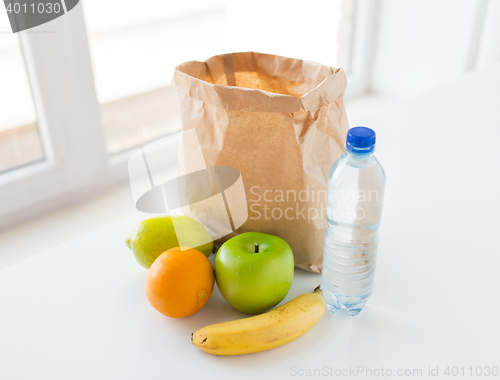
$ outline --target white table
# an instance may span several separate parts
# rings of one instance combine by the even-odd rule
[[[215,357],[198,350],[190,342],[190,333],[208,324],[234,319],[243,316],[228,305],[216,290],[207,305],[198,314],[182,319],[169,319],[156,312],[148,303],[143,290],[146,271],[137,264],[122,241],[141,216],[134,216],[0,270],[0,379],[182,379],[186,378],[247,379],[306,377],[306,370],[342,371],[346,378],[359,366],[406,375],[420,369],[426,378],[430,367],[442,376],[447,366],[464,367],[466,377],[479,366],[500,367],[499,293],[500,289],[499,200],[500,189],[498,145],[500,141],[500,66],[465,77],[457,82],[401,105],[366,122],[378,132],[378,156],[386,169],[388,181],[374,294],[364,311],[358,317],[350,317],[347,313],[327,314],[312,330],[295,341],[271,351],[239,357]],[[313,289],[320,281],[320,276],[298,270],[291,290],[285,301]]]

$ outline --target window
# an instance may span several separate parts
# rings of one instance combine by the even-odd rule
[[[83,6],[84,10],[93,65],[96,89],[101,108],[108,153],[116,153],[178,131],[180,127],[178,116],[176,93],[170,86],[175,66],[183,61],[208,58],[215,51],[220,51],[225,38],[224,28],[225,16],[223,5],[212,2],[208,6],[203,2],[182,2],[176,5],[160,0],[143,0],[139,8],[133,1],[128,3],[118,0],[86,0]],[[115,9],[120,9],[120,16],[110,20],[108,16]]]
[[[0,37],[0,59],[5,60],[4,45],[14,52],[16,83],[10,82],[0,88],[0,96],[9,98],[19,91],[16,107],[7,107],[12,114],[9,123],[0,116],[0,137],[15,130],[26,135],[24,151],[16,151],[16,143],[10,143],[4,166],[9,169],[0,174],[0,228],[43,211],[71,201],[111,184],[128,179],[127,162],[134,148],[163,136],[172,134],[172,147],[176,147],[180,122],[176,94],[170,85],[175,65],[188,60],[204,60],[213,55],[232,51],[253,50],[319,61],[329,65],[347,68],[351,90],[362,91],[366,86],[366,76],[363,71],[369,66],[369,56],[357,44],[365,44],[371,35],[372,1],[330,0],[314,0],[307,7],[280,9],[268,2],[257,0],[250,8],[227,0],[212,1],[192,0],[174,3],[157,0],[143,0],[141,4],[116,0],[88,0],[80,2],[68,13],[48,23],[13,35],[5,32],[10,29],[4,12]],[[176,149],[172,149],[173,163]]]

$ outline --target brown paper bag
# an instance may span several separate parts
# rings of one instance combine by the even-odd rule
[[[321,272],[324,234],[326,223],[327,178],[330,167],[343,152],[348,125],[343,102],[346,80],[343,70],[301,60],[251,52],[215,56],[204,62],[186,62],[176,67],[174,81],[179,97],[184,132],[195,128],[207,167],[216,166],[233,166],[241,172],[248,208],[248,219],[236,232],[225,237],[224,241],[236,233],[255,231],[279,236],[289,243],[294,253],[296,267],[315,272]],[[189,161],[189,146],[183,150],[183,160]]]

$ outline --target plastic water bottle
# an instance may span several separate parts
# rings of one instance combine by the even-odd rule
[[[332,313],[344,308],[353,316],[357,315],[364,307],[372,292],[378,244],[378,229],[380,225],[386,177],[383,168],[373,154],[375,146],[376,134],[372,129],[365,127],[353,127],[348,132],[346,143],[346,152],[334,163],[329,172],[327,214],[327,228],[325,233],[322,274],[322,288],[325,301]]]

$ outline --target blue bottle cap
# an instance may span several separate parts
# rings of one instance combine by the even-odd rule
[[[346,141],[346,151],[357,154],[371,153],[374,151],[376,139],[376,133],[371,128],[360,126],[349,128]]]

